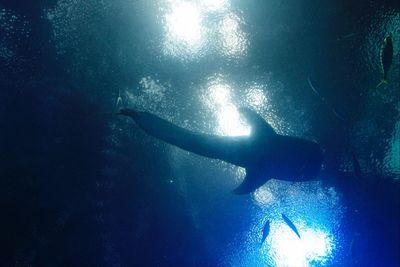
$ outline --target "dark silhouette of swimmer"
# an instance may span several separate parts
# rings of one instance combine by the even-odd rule
[[[251,127],[251,134],[248,136],[241,136],[235,137],[211,135],[194,132],[177,126],[159,117],[147,112],[140,112],[129,109],[121,109],[119,114],[131,117],[136,123],[141,128],[148,134],[180,148],[203,156],[215,159],[219,159],[232,164],[246,168],[246,176],[240,186],[233,191],[235,194],[247,194],[253,192],[271,178],[290,181],[304,181],[314,179],[318,174],[320,170],[323,158],[322,151],[320,147],[317,143],[294,137],[279,135],[274,130],[260,115],[248,108],[242,108],[238,110],[246,119]]]

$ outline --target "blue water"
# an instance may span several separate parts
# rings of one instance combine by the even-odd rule
[[[270,266],[365,266],[387,267],[400,265],[400,83],[399,77],[400,7],[398,1],[357,1],[133,0],[71,0],[15,1],[0,0],[0,238],[0,266],[214,266],[229,267]],[[189,153],[148,136],[130,120],[114,115],[120,108],[127,107],[151,112],[180,126],[199,132],[230,136],[249,134],[250,128],[237,111],[242,106],[253,108],[280,134],[294,136],[316,141],[323,147],[325,158],[323,168],[317,180],[299,183],[271,180],[252,194],[240,196],[232,193],[244,177],[245,169]],[[379,59],[385,36],[393,38],[394,58],[389,74],[389,84],[376,88],[383,76]],[[300,239],[282,219],[282,212],[293,222],[300,234]],[[270,233],[261,245],[263,226],[270,220]],[[354,172],[352,152],[360,165],[361,177]]]

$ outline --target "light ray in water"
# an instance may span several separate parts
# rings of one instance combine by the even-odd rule
[[[195,1],[175,0],[165,0],[159,9],[163,14],[163,25],[165,33],[163,51],[165,55],[176,57],[186,60],[200,58],[205,55],[209,55],[215,52],[228,58],[233,59],[237,59],[246,55],[249,42],[247,35],[241,28],[245,23],[244,19],[230,9],[229,1],[225,0],[199,0]]]
[[[249,135],[251,130],[249,126],[245,122],[241,120],[240,114],[237,108],[233,102],[233,92],[232,88],[219,77],[216,78],[212,77],[204,96],[205,99],[203,100],[207,106],[215,115],[217,119],[218,125],[216,130],[218,134],[228,136],[238,136]]]
[[[272,179],[254,193],[253,199],[261,211],[255,225],[250,228],[246,237],[245,246],[238,243],[233,254],[229,254],[230,261],[236,264],[226,266],[243,266],[298,267],[324,266],[331,263],[336,255],[342,249],[338,245],[341,237],[336,230],[342,217],[343,211],[340,199],[334,188],[326,188],[319,182],[309,182],[292,184]],[[270,232],[260,248],[261,233],[267,218],[270,222]],[[286,214],[296,227],[301,236],[300,239],[282,218],[282,213]]]
[[[240,18],[232,13],[233,14],[228,14],[223,18],[218,27],[218,35],[220,36],[218,44],[220,52],[226,56],[230,58],[236,58],[245,55],[247,48],[247,39],[244,32],[240,28],[241,21]]]
[[[169,11],[165,16],[166,39],[165,40],[165,53],[174,56],[180,56],[184,57],[195,56],[202,49],[205,40],[204,36],[206,33],[203,24],[203,15],[199,7],[196,3],[179,1],[170,2]]]
[[[273,222],[271,227],[270,236],[268,247],[267,254],[272,261],[273,266],[287,266],[287,267],[291,266],[306,267],[311,266],[312,262],[318,262],[322,264],[328,259],[332,252],[334,244],[331,236],[326,232],[321,229],[315,228],[310,228],[303,225],[299,225],[299,229],[302,233],[302,237],[301,239],[294,235],[292,230],[283,222]]]

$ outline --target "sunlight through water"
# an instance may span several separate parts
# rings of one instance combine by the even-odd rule
[[[260,225],[267,217],[271,222],[270,232],[261,250],[263,257],[270,266],[288,267],[295,266],[301,267],[318,266],[322,266],[332,258],[337,242],[337,238],[333,234],[341,214],[338,196],[333,188],[326,188],[322,186],[320,182],[313,182],[292,184],[275,180],[270,180],[262,187],[257,190],[254,195],[254,200],[264,211],[261,216],[260,221]],[[294,231],[282,218],[283,213],[287,216],[297,229],[300,235],[300,239]]]
[[[265,253],[274,261],[274,266],[284,267],[285,266],[289,267],[293,266],[304,267],[313,266],[312,264],[316,262],[322,264],[325,258],[331,254],[333,247],[332,238],[327,233],[320,229],[316,228],[309,228],[296,221],[293,221],[301,234],[301,239],[291,230],[287,224],[282,221],[279,221],[272,223],[269,239],[266,245],[268,248]]]
[[[238,136],[249,135],[250,133],[250,128],[245,125],[240,120],[240,115],[237,109],[234,105],[231,104],[227,104],[221,108],[218,112],[218,130],[221,134],[231,136]]]
[[[194,3],[188,2],[174,2],[171,5],[169,12],[166,15],[165,19],[166,33],[165,48],[168,53],[174,56],[184,56],[184,57],[197,54],[201,49],[204,44],[204,40],[205,30],[202,24],[202,14],[199,6]]]
[[[272,179],[255,191],[251,198],[258,207],[258,212],[253,214],[253,223],[243,235],[237,235],[231,249],[226,252],[225,259],[226,266],[283,267],[313,267],[329,265],[342,249],[339,244],[342,237],[337,231],[344,212],[339,196],[334,188],[323,186],[320,181],[297,183],[285,182]],[[268,220],[270,226],[268,235],[263,243],[261,243],[265,224]],[[293,223],[299,234],[300,239],[293,229],[283,220],[282,213]]]
[[[217,119],[217,128],[216,130],[218,134],[228,136],[238,136],[249,135],[251,130],[249,126],[242,120],[239,112],[237,108],[232,101],[233,97],[232,95],[233,91],[231,87],[227,84],[223,82],[220,78],[212,79],[204,95],[205,99],[203,100],[208,108],[214,113]]]
[[[233,14],[228,14],[223,18],[218,27],[219,39],[219,49],[224,55],[228,57],[232,57],[241,56],[245,54],[247,46],[246,38],[244,32],[241,31],[240,26],[240,19]]]
[[[267,101],[263,88],[255,87],[256,86],[249,88],[246,93],[246,100],[252,107],[259,108],[263,107]]]
[[[163,26],[165,33],[163,50],[165,55],[175,57],[184,60],[192,59],[216,53],[228,58],[238,58],[245,55],[248,47],[246,35],[240,26],[245,23],[242,18],[230,10],[230,6],[228,0],[217,0],[213,1],[209,0],[188,1],[178,0],[170,0],[159,3],[164,3],[160,9],[163,13]]]

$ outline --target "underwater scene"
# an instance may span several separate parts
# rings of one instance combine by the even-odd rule
[[[352,0],[53,0],[0,0],[0,266],[9,267],[83,266],[116,267],[318,267],[323,266],[400,267],[400,2],[395,0],[358,1]]]

